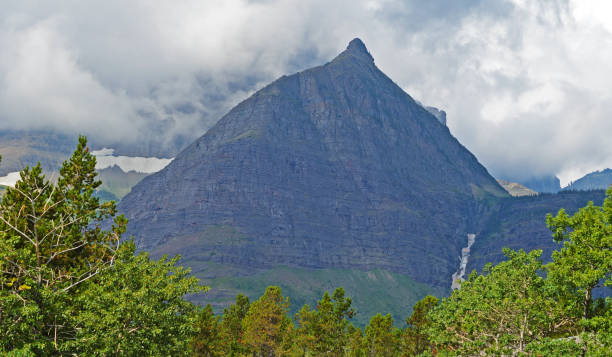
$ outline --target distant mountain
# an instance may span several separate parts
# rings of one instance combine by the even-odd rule
[[[607,168],[603,170],[590,173],[575,181],[562,190],[604,190],[608,188],[612,185],[612,169]]]
[[[117,165],[111,167],[97,170],[98,174],[98,179],[102,180],[102,185],[97,189],[103,192],[101,198],[108,200],[115,200],[117,201],[121,199],[139,182],[149,174],[132,171],[125,172]]]
[[[359,289],[374,287],[379,298],[362,297],[386,303],[379,311],[409,308],[414,300],[393,295],[399,283],[421,293],[447,291],[466,235],[475,229],[471,217],[498,198],[509,196],[472,154],[455,139],[444,125],[378,69],[363,43],[357,38],[331,62],[275,81],[236,106],[203,136],[183,151],[163,170],[145,178],[120,202],[119,209],[130,221],[128,229],[140,248],[150,250],[155,255],[180,253],[196,275],[206,279],[213,288],[208,297],[227,302],[239,291],[258,293],[267,282],[295,289],[296,281],[305,286],[296,296],[297,302],[320,289],[343,285]],[[356,304],[362,307],[367,305],[363,300]]]
[[[539,193],[526,187],[518,183],[504,180],[497,180],[500,185],[511,195],[515,197],[527,196],[536,195]]]
[[[11,172],[21,171],[26,166],[33,166],[40,162],[44,172],[56,172],[61,166],[62,162],[71,155],[75,147],[78,135],[61,134],[50,130],[46,131],[39,130],[31,131],[0,130],[0,155],[3,159],[0,165],[0,177],[4,176]],[[95,137],[88,137],[89,148],[96,150],[112,147],[113,156],[170,158],[187,145],[179,136],[166,147],[155,145],[155,142],[130,143],[128,142],[110,143]]]
[[[113,200],[118,202],[122,198],[130,191],[132,187],[150,174],[133,171],[124,172],[119,166],[115,165],[114,166],[96,170],[98,173],[98,179],[102,181],[102,185],[97,190],[96,195],[104,201],[108,201]],[[57,155],[58,162],[48,163],[42,167],[47,167],[44,171],[46,178],[53,181],[57,179],[58,173],[58,166],[68,157],[62,157]],[[0,178],[0,195],[4,192],[6,185],[13,186],[15,181],[19,179],[19,172],[15,171],[6,176]],[[24,168],[17,169],[15,166],[14,170],[21,170]]]
[[[0,130],[0,154],[2,158],[0,165],[0,185],[7,185],[12,186],[19,176],[18,172],[27,166],[35,166],[39,161],[48,180],[56,180],[60,166],[72,154],[77,137],[55,133],[51,131],[14,131]],[[132,187],[151,172],[157,171],[167,164],[172,159],[167,159],[152,157],[144,157],[124,156],[125,151],[120,151],[116,154],[116,149],[99,150],[108,154],[98,157],[98,164],[103,164],[102,169],[98,169],[99,177],[103,182],[97,193],[98,197],[105,201],[113,200],[118,201],[129,192]],[[101,144],[97,143],[95,138],[88,141],[91,148],[101,148]],[[143,170],[147,173],[131,171],[135,169]],[[125,171],[117,165],[128,167]],[[136,150],[135,152],[144,152]]]
[[[33,166],[40,162],[44,171],[49,172],[57,171],[64,160],[69,157],[75,147],[76,137],[70,137],[63,135],[49,132],[35,131],[30,132],[16,131],[6,131],[0,131],[0,156],[2,156],[2,161],[0,164],[0,176],[4,176],[11,172],[17,172],[22,170],[26,166]]]
[[[527,179],[517,180],[508,179],[509,181],[513,181],[517,182],[526,187],[537,192],[542,193],[555,193],[561,191],[560,181],[558,177],[554,176],[538,176]]]

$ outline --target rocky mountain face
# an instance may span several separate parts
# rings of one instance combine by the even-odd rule
[[[563,189],[567,191],[574,190],[604,190],[610,187],[612,183],[612,169],[607,168],[603,170],[590,173],[575,181]]]
[[[291,269],[347,269],[351,271],[382,271],[403,276],[430,287],[449,289],[451,276],[457,268],[457,255],[467,235],[476,229],[473,218],[498,197],[509,197],[506,192],[468,150],[459,143],[438,119],[415,101],[375,66],[373,59],[362,42],[356,39],[330,63],[289,76],[283,76],[235,107],[204,135],[183,151],[163,170],[145,178],[121,201],[119,208],[130,221],[128,230],[140,248],[152,251],[155,255],[180,253],[197,275],[209,279],[215,292],[215,281],[229,276],[257,274],[280,267]]]

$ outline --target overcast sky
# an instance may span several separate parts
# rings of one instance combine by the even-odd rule
[[[612,167],[612,1],[534,1],[518,0],[498,1],[288,0],[98,1],[24,1],[0,0],[0,129],[51,129],[69,132],[78,131],[112,140],[149,140],[151,127],[163,129],[167,137],[202,135],[227,109],[277,77],[330,61],[353,37],[360,37],[373,55],[377,65],[414,98],[447,111],[450,131],[497,177],[518,179],[531,175],[558,174],[563,184],[593,170]]]

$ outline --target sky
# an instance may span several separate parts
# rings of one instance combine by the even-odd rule
[[[233,106],[278,77],[327,62],[344,49],[350,40],[358,36],[364,41],[379,68],[418,101],[446,110],[450,130],[495,177],[518,180],[540,175],[558,175],[563,185],[591,171],[612,166],[612,119],[612,90],[612,1],[604,0],[484,0],[480,1],[318,0],[282,0],[84,1],[0,1],[0,129],[53,130],[68,133],[79,132],[112,142],[147,142],[151,145],[173,145],[178,137],[189,141],[201,135]]]

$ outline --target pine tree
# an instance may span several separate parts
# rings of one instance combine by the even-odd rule
[[[379,313],[373,317],[371,319],[365,330],[364,344],[366,356],[371,357],[390,357],[399,356],[401,352],[401,342],[401,332],[393,326],[393,319],[390,314],[384,316]]]
[[[427,335],[427,330],[431,325],[431,317],[427,314],[439,303],[439,299],[434,296],[428,295],[426,297],[419,301],[414,305],[412,314],[406,321],[407,325],[408,325],[404,332],[404,347],[409,355],[418,355],[422,353],[433,349],[433,345],[431,344]]]
[[[242,323],[250,307],[250,302],[248,297],[242,294],[237,294],[235,303],[224,309],[222,320],[223,337],[228,348],[228,355],[232,356],[236,356],[247,353],[248,349],[244,343]]]
[[[115,224],[108,231],[100,229],[102,221],[115,215],[115,202],[101,204],[93,194],[101,182],[96,180],[95,157],[88,151],[86,138],[80,137],[77,147],[71,158],[62,165],[57,185],[46,179],[39,164],[32,168],[26,167],[20,174],[20,179],[13,188],[8,188],[0,204],[0,251],[2,255],[0,262],[0,315],[0,349],[9,350],[25,346],[39,353],[49,353],[55,350],[61,340],[75,337],[75,328],[69,324],[63,307],[80,285],[111,266],[117,253],[120,236],[125,230],[126,220],[120,216],[115,218]]]
[[[251,304],[242,324],[244,335],[244,342],[255,356],[275,356],[280,355],[283,349],[283,344],[291,333],[292,325],[291,321],[287,316],[289,305],[289,299],[282,296],[282,292],[280,288],[276,286],[272,286],[267,288],[263,296]]]
[[[296,331],[297,339],[298,343],[303,351],[312,353],[319,356],[338,356],[344,354],[349,337],[349,332],[350,324],[348,320],[354,316],[355,312],[351,305],[353,300],[345,297],[344,289],[338,287],[334,292],[332,298],[327,291],[318,303],[315,310],[311,310],[308,305],[305,305],[296,316],[298,327]]]

